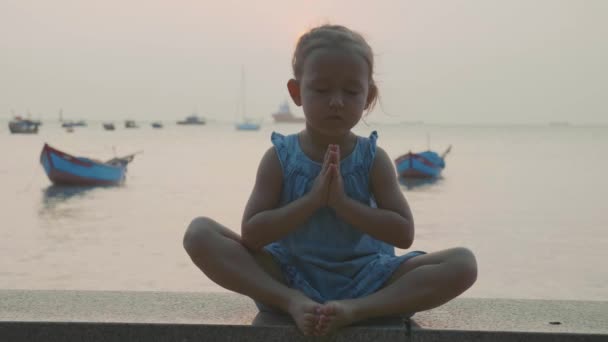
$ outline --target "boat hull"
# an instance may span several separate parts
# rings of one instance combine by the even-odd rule
[[[445,161],[438,155],[434,152],[428,151],[427,152],[417,153],[411,153],[411,152],[401,156],[395,160],[395,165],[399,176],[405,178],[436,178],[440,176],[442,171],[445,167]]]
[[[86,158],[73,156],[61,151],[55,149],[45,144],[41,152],[40,161],[47,176],[53,184],[62,185],[93,186],[98,185],[118,185],[124,182],[126,174],[126,165],[117,166],[109,165]]]

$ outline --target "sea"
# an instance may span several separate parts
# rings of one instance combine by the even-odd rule
[[[182,237],[189,222],[197,216],[209,216],[238,232],[243,210],[252,188],[260,158],[270,146],[270,132],[295,133],[302,128],[301,124],[263,123],[261,130],[251,132],[237,131],[231,123],[212,122],[203,126],[180,126],[167,121],[161,130],[140,121],[138,129],[126,129],[121,124],[113,131],[104,131],[100,122],[90,121],[87,127],[77,127],[69,134],[56,122],[44,122],[37,135],[10,134],[4,120],[0,132],[0,289],[33,289],[212,292],[226,291],[205,277],[192,263],[182,247]],[[380,144],[393,159],[409,151],[433,150],[440,152],[452,145],[441,179],[431,182],[399,182],[413,212],[417,232],[412,249],[430,252],[457,246],[467,247],[475,253],[479,268],[478,281],[463,297],[584,300],[608,301],[608,126],[542,125],[436,125],[420,123],[383,124],[361,122],[353,131],[365,136],[377,130]],[[123,186],[96,188],[64,188],[51,185],[38,160],[44,143],[71,154],[104,160],[136,152]],[[397,255],[407,252],[397,248]]]

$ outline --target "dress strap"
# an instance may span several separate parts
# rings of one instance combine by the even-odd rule
[[[286,161],[288,157],[288,153],[287,149],[286,138],[285,136],[279,133],[273,131],[271,135],[271,141],[274,147],[281,165],[283,171],[285,171]]]
[[[377,142],[378,136],[377,131],[372,131],[369,137],[368,152],[368,160],[369,170],[367,171],[371,171],[371,168],[375,159],[376,152],[377,146]]]
[[[372,131],[369,137],[370,144],[369,145],[369,149],[372,159],[375,157],[376,151],[376,142],[378,138],[378,136],[377,131]]]

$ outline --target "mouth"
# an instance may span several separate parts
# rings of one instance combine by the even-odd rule
[[[338,115],[331,115],[327,117],[327,120],[334,121],[342,121],[342,117]]]

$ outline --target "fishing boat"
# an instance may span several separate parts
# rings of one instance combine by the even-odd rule
[[[115,130],[115,125],[112,123],[103,123],[103,128],[106,130]]]
[[[9,131],[14,134],[34,134],[38,133],[38,127],[41,123],[36,121],[21,118],[20,116],[16,116],[13,120],[10,121],[8,125],[9,127]]]
[[[296,116],[291,112],[287,100],[279,106],[279,110],[271,115],[276,123],[305,123],[305,118]]]
[[[445,156],[452,150],[450,145],[442,155],[430,150],[418,153],[409,152],[395,159],[395,164],[398,175],[403,178],[438,178],[445,167]]]
[[[133,154],[122,157],[113,158],[105,162],[99,161],[84,157],[77,157],[58,150],[45,143],[41,152],[40,161],[49,179],[53,184],[60,185],[92,186],[99,185],[118,185],[124,182],[127,170],[127,166],[133,159],[136,154]]]

